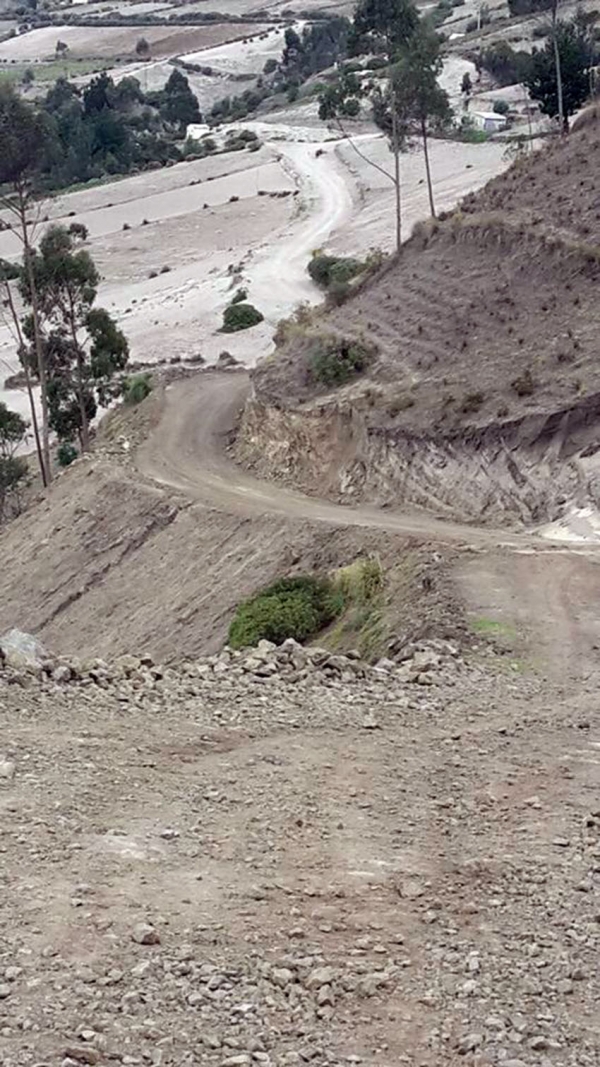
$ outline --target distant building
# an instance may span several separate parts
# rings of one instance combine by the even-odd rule
[[[506,128],[507,124],[506,116],[493,112],[484,112],[470,111],[470,116],[477,128],[490,133],[496,132]]]

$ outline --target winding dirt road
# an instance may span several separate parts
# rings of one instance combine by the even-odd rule
[[[503,545],[528,551],[533,539],[525,535],[492,531],[445,521],[415,509],[385,510],[367,506],[353,508],[318,499],[257,479],[233,463],[226,455],[226,445],[250,391],[249,375],[241,371],[231,373],[210,372],[179,381],[167,387],[162,418],[156,430],[138,452],[138,466],[143,473],[159,483],[178,489],[203,503],[231,512],[255,517],[266,513],[327,523],[336,526],[362,526],[433,538],[443,541]]]
[[[137,453],[138,469],[154,481],[180,491],[201,504],[230,514],[257,519],[264,515],[284,516],[293,523],[308,520],[338,527],[362,527],[383,530],[470,549],[455,574],[468,610],[516,629],[523,638],[527,653],[558,681],[585,677],[597,660],[600,643],[600,555],[597,545],[547,541],[532,532],[515,532],[449,522],[417,509],[389,510],[366,506],[350,507],[307,496],[272,483],[261,481],[234,464],[227,456],[227,444],[251,388],[246,372],[208,372],[174,383],[166,389],[161,422]]]

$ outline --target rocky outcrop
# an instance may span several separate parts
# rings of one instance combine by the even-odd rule
[[[453,432],[423,432],[395,426],[375,425],[365,407],[340,398],[295,408],[270,407],[255,396],[247,403],[236,446],[237,457],[263,476],[278,479],[316,495],[325,495],[344,503],[371,502],[381,505],[415,504],[464,521],[534,524],[559,518],[567,503],[600,505],[599,461],[600,447],[600,394],[594,394],[559,410],[533,414],[515,420],[461,428]]]

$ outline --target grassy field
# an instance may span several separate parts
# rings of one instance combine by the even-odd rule
[[[34,83],[53,83],[60,77],[74,77],[99,72],[107,68],[108,64],[100,59],[72,59],[68,58],[49,62],[17,63],[0,63],[0,79],[18,83],[22,82],[26,71],[31,71],[34,75]]]

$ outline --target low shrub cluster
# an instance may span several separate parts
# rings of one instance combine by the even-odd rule
[[[220,332],[231,333],[250,328],[262,322],[264,318],[263,314],[251,304],[241,300],[230,304],[223,312],[223,324]]]
[[[279,580],[256,595],[241,603],[229,628],[228,642],[231,647],[237,649],[256,645],[262,638],[280,644],[289,637],[301,642],[314,636],[336,618],[343,610],[343,596],[336,592],[329,577],[300,576]]]
[[[313,380],[328,386],[340,386],[365,371],[370,359],[370,355],[366,348],[358,342],[335,338],[324,341],[320,341],[312,355],[309,366],[310,375]]]
[[[124,400],[126,404],[133,405],[139,404],[149,395],[152,390],[152,377],[150,373],[142,373],[128,377],[124,379],[122,391]]]
[[[308,273],[314,282],[322,288],[328,290],[333,286],[345,284],[365,270],[366,264],[360,260],[349,257],[337,257],[316,252],[312,257],[307,266]]]

